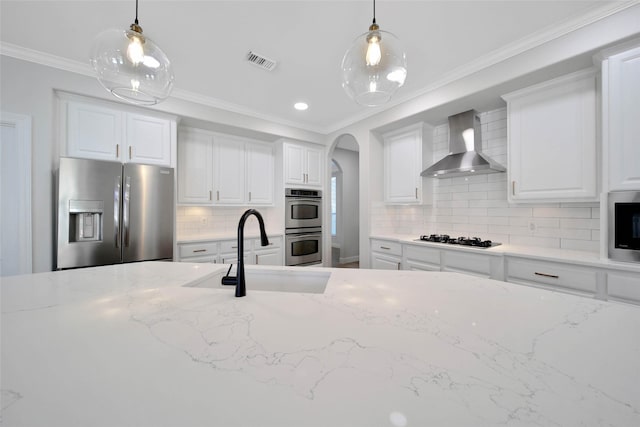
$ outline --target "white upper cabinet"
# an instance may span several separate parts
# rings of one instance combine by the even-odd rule
[[[608,57],[602,62],[603,106],[603,148],[608,181],[608,190],[640,190],[640,46]]]
[[[176,130],[176,117],[141,110],[104,101],[95,100],[73,95],[59,94],[59,110],[60,114],[59,129],[61,154],[69,157],[148,164],[175,167]]]
[[[508,199],[512,202],[579,201],[596,201],[598,192],[597,144],[596,132],[597,122],[596,69],[587,69],[514,92],[504,96],[508,106],[508,173],[510,182]]]
[[[258,144],[246,143],[246,179],[248,204],[263,204],[267,205],[273,203],[274,187],[274,154],[272,146],[264,144]]]
[[[65,130],[63,142],[66,142],[66,156],[75,157],[112,161],[121,160],[121,151],[124,147],[123,112],[111,108],[95,105],[68,101],[61,104],[62,116],[66,116],[66,122],[61,123],[61,128]]]
[[[125,162],[139,163],[168,166],[172,164],[171,157],[172,146],[175,146],[175,122],[160,118],[146,115],[131,113],[126,113],[126,126],[125,141],[127,148]]]
[[[433,129],[425,124],[422,123],[387,133],[383,134],[384,146],[384,166],[383,170],[384,180],[384,201],[389,204],[426,203],[431,203],[431,191],[432,183],[421,176],[425,160],[429,165],[432,161],[432,139]]]
[[[178,185],[178,202],[188,204],[210,204],[213,200],[213,135],[193,129],[181,128],[179,132],[177,177]]]
[[[245,203],[245,145],[244,141],[238,138],[223,136],[216,136],[214,139],[214,179],[215,201],[220,204],[226,204],[239,205]]]
[[[312,187],[322,187],[322,168],[323,150],[321,149],[299,144],[287,143],[283,143],[284,171],[284,179],[285,185]]]
[[[243,138],[190,128],[181,128],[179,133],[178,154],[178,203],[183,204],[218,205],[273,205],[274,179],[274,157],[272,145],[253,142]]]

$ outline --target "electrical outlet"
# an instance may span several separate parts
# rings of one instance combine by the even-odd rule
[[[534,234],[537,228],[537,227],[536,223],[532,220],[529,220],[528,225],[528,227],[530,234]]]
[[[200,225],[203,226],[207,226],[208,222],[208,218],[206,216],[202,216],[200,219]]]

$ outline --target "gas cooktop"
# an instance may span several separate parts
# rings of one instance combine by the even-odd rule
[[[490,240],[483,240],[477,237],[464,237],[452,238],[448,235],[440,235],[433,234],[429,235],[423,235],[415,241],[422,241],[446,244],[453,245],[468,246],[480,248],[488,248],[499,245],[501,244]]]

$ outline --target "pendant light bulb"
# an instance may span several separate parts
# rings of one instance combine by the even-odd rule
[[[127,50],[127,56],[130,61],[135,65],[137,65],[144,62],[144,51],[142,41],[140,36],[132,35]]]
[[[372,24],[370,28],[370,32],[366,39],[368,44],[365,58],[367,66],[378,66],[382,58],[380,44],[381,39],[380,34],[378,30],[378,25]]]

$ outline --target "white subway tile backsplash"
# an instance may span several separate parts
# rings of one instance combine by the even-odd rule
[[[533,208],[533,217],[548,217],[571,218],[591,218],[591,208],[552,208],[545,207],[541,208]]]
[[[507,173],[496,173],[433,180],[434,192],[434,207],[397,206],[389,207],[380,202],[372,205],[372,229],[374,233],[407,233],[418,235],[428,233],[448,234],[454,236],[476,236],[496,242],[506,243],[597,252],[599,248],[600,232],[600,208],[598,203],[557,203],[509,204],[507,200],[509,186]],[[507,166],[507,112],[505,108],[479,114],[481,119],[483,152],[502,165]],[[448,154],[448,124],[434,127],[433,162]]]
[[[526,236],[510,235],[509,243],[514,245],[531,246],[543,247],[554,248],[560,248],[560,238],[548,238],[540,237]]]

